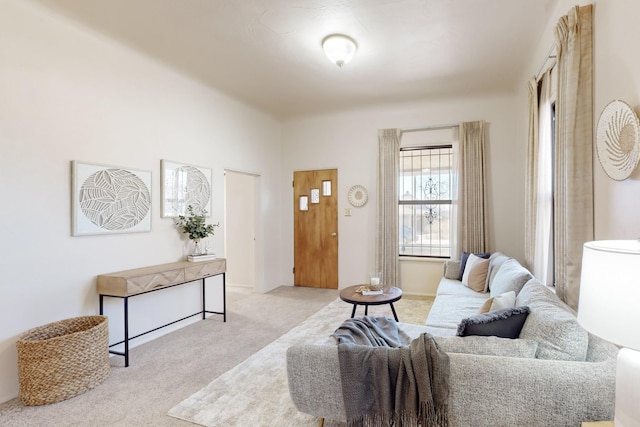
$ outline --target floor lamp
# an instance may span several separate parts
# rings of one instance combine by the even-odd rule
[[[640,262],[640,240],[609,240],[584,243],[578,314],[578,321],[590,332],[621,347],[617,360],[615,410],[614,426],[619,427],[640,426]]]

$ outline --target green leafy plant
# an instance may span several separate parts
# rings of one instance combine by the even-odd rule
[[[195,213],[192,205],[187,206],[188,215],[179,215],[174,222],[181,232],[188,234],[190,240],[198,241],[211,235],[214,235],[215,227],[219,227],[219,224],[205,224],[207,210],[202,210],[202,212],[198,214]]]

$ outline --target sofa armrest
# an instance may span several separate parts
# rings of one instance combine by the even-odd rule
[[[289,393],[297,409],[301,412],[331,420],[346,422],[346,417],[342,395],[342,388],[338,355],[338,347],[334,345],[295,345],[287,349],[286,359]]]
[[[564,426],[579,427],[583,421],[591,421],[613,419],[615,392],[616,358],[600,362],[578,362],[536,359],[527,359],[450,353],[450,423],[457,426],[493,427],[521,425],[532,426]]]
[[[615,396],[615,381],[616,359],[612,358],[601,362],[581,362],[489,356],[448,352],[450,360],[449,422],[453,426],[496,427],[510,427],[518,425],[533,427],[561,426],[579,427],[583,421],[591,421],[613,419]],[[342,392],[337,346],[305,345],[294,345],[287,350],[287,371],[291,398],[299,411],[332,420],[346,422]]]

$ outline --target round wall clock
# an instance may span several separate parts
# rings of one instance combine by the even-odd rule
[[[354,185],[349,189],[348,194],[348,199],[350,204],[355,207],[359,207],[363,206],[367,203],[368,199],[368,194],[366,189],[361,185]]]
[[[640,158],[640,126],[638,117],[629,105],[622,101],[616,100],[609,103],[602,112],[597,125],[596,142],[596,150],[601,165],[608,176],[613,179],[621,181],[629,177],[637,165]]]

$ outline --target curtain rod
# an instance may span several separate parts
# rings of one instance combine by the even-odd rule
[[[537,73],[535,74],[536,80],[539,80],[540,76],[540,74],[542,71],[544,67],[550,59],[554,59],[558,56],[552,54],[556,48],[557,46],[557,42],[554,42],[548,52],[543,62],[540,66]]]
[[[459,124],[445,124],[441,125],[435,125],[418,128],[401,129],[401,133],[410,132],[417,132],[422,131],[437,130],[455,128],[459,127]]]

